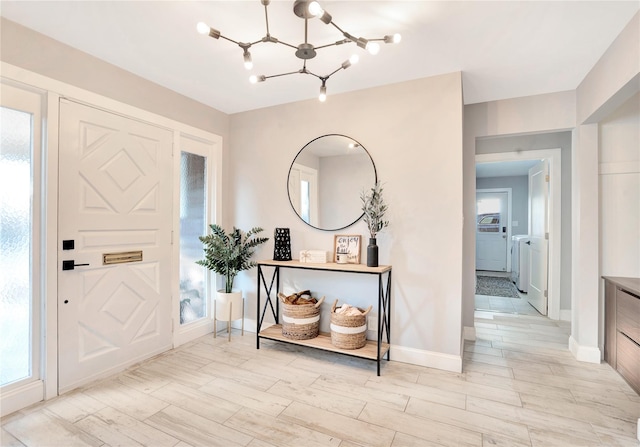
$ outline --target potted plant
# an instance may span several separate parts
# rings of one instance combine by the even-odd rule
[[[238,273],[253,267],[257,264],[250,260],[258,246],[266,242],[269,239],[255,236],[264,230],[259,227],[254,227],[246,233],[242,230],[235,227],[228,233],[216,223],[209,226],[212,231],[209,235],[198,237],[204,246],[205,259],[196,261],[196,263],[225,277],[225,288],[217,291],[216,302],[214,308],[214,336],[215,334],[215,322],[219,313],[223,320],[227,320],[229,329],[230,321],[242,318],[244,313],[242,292],[233,289],[233,283]]]
[[[387,210],[387,206],[384,202],[382,195],[383,189],[381,183],[378,181],[368,194],[364,190],[361,194],[363,217],[364,222],[366,223],[370,234],[369,244],[367,248],[367,267],[378,267],[378,258],[377,233],[389,225],[389,221],[384,220],[384,216]]]

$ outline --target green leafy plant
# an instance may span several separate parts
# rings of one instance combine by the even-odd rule
[[[362,210],[364,214],[363,219],[367,225],[371,239],[376,238],[378,232],[389,225],[389,221],[383,219],[388,207],[384,202],[382,195],[383,191],[382,184],[378,181],[368,194],[364,190],[360,196],[362,203]]]
[[[205,260],[196,261],[196,263],[225,277],[225,293],[231,293],[233,288],[233,283],[236,276],[240,271],[248,270],[257,264],[249,259],[254,255],[256,247],[268,241],[268,239],[255,236],[264,230],[259,227],[255,227],[246,232],[233,226],[233,230],[227,234],[224,229],[215,224],[210,225],[212,233],[208,235],[198,237],[204,245]]]

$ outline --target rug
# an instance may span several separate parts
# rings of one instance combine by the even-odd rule
[[[477,275],[476,288],[476,294],[479,295],[496,296],[501,297],[518,298],[520,297],[515,286],[509,278],[484,276]]]

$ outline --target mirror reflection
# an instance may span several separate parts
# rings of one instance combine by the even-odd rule
[[[377,181],[375,165],[368,151],[357,141],[347,136],[336,134],[328,134],[312,140],[299,151],[290,168],[288,179],[288,193],[291,204],[295,212],[304,222],[316,228],[329,231],[342,229],[355,223],[362,215],[360,195],[362,191],[371,189]]]

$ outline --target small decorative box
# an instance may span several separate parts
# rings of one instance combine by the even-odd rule
[[[299,260],[303,263],[327,263],[327,252],[322,250],[301,250]]]

